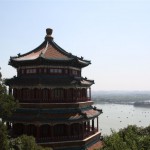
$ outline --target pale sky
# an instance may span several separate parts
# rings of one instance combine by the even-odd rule
[[[93,90],[150,90],[150,0],[0,0],[0,57],[0,61],[1,71],[3,75],[3,78],[10,78],[17,74],[16,73],[15,69],[8,65],[8,63],[10,56],[15,56],[19,53],[23,54],[39,46],[43,41],[46,34],[45,31],[46,28],[52,28],[54,40],[59,46],[75,55],[84,57],[84,59],[91,60],[92,64],[89,66],[83,69],[83,76],[95,80],[95,84],[92,87]]]

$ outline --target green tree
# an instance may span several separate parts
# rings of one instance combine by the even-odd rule
[[[0,72],[0,119],[1,117],[3,122],[3,118],[4,119],[11,116],[13,112],[16,112],[14,111],[18,108],[19,104],[18,101],[16,101],[12,95],[8,95],[7,93],[7,89],[4,83],[4,80],[2,80],[2,76]]]
[[[9,142],[8,141],[7,130],[5,125],[1,122],[0,123],[0,149],[3,150],[8,150],[9,146],[8,144]]]
[[[8,133],[6,127],[4,123],[3,118],[8,117],[15,111],[18,105],[18,104],[14,99],[12,96],[8,95],[7,94],[6,86],[4,84],[2,78],[1,71],[0,74],[0,149],[4,150],[8,150],[9,148],[8,142],[9,143],[8,137]]]
[[[38,145],[37,144],[34,137],[25,135],[23,135],[19,137],[11,140],[10,143],[10,149],[13,150],[53,150],[50,148],[44,148]]]
[[[109,136],[105,136],[104,139],[104,147],[100,150],[150,150],[150,126],[146,127],[147,128],[138,127],[134,125],[132,127],[131,125],[126,128],[119,130],[119,132],[116,132],[112,131],[112,134]]]

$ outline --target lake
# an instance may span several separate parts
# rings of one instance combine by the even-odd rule
[[[133,105],[114,104],[113,104],[95,104],[96,107],[103,110],[103,115],[102,113],[99,117],[99,130],[101,131],[102,135],[110,135],[111,133],[111,129],[113,129],[116,131],[117,131],[122,128],[126,127],[129,125],[134,125],[146,127],[146,126],[150,125],[150,108],[140,107],[136,107]]]

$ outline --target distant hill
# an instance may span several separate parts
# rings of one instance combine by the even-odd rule
[[[93,91],[92,94],[92,98],[95,102],[96,103],[109,103],[126,104],[134,104],[136,102],[140,102],[140,104],[146,101],[149,101],[150,99],[150,91]]]

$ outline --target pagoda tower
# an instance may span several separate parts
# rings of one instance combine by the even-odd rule
[[[9,87],[9,94],[11,94],[20,102],[20,106],[12,116],[6,119],[8,129],[12,131],[12,136],[15,137],[25,134],[30,136],[34,136],[38,144],[45,147],[51,147],[55,150],[93,150],[101,146],[101,134],[98,128],[98,117],[102,112],[102,111],[93,106],[93,102],[91,99],[91,86],[95,82],[86,78],[82,77],[82,69],[92,63],[82,57],[78,57],[64,50],[54,42],[52,35],[52,29],[49,28],[45,30],[47,34],[43,43],[39,46],[33,50],[22,55],[18,53],[18,56],[14,57],[10,57],[9,65],[17,69],[17,75],[10,79],[6,79],[6,83]]]

